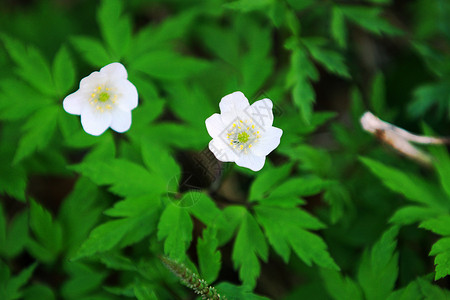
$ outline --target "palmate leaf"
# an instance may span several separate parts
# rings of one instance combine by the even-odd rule
[[[167,182],[160,176],[153,172],[149,172],[148,170],[137,164],[124,159],[114,159],[110,161],[93,160],[85,161],[83,163],[70,167],[74,170],[79,172],[89,178],[97,184],[102,185],[111,185],[110,190],[114,193],[125,197],[129,197],[145,195],[150,195],[163,193],[167,187]]]
[[[380,15],[382,11],[380,8],[374,7],[369,7],[346,5],[348,6],[341,6],[339,7],[341,11],[348,19],[369,31],[379,35],[383,34],[392,35],[398,35],[402,33],[401,29],[396,28],[383,18]]]
[[[131,22],[128,16],[121,16],[122,10],[122,6],[125,2],[117,0],[103,0],[99,9],[97,18],[103,38],[114,54],[114,60],[116,61],[120,60],[125,52],[127,51],[131,41],[132,29]]]
[[[59,222],[54,220],[49,212],[42,206],[33,200],[30,200],[30,210],[29,225],[37,241],[29,240],[27,247],[36,258],[46,261],[55,259],[62,248],[62,241],[63,235],[62,228]],[[45,253],[43,256],[39,253]]]
[[[209,283],[213,282],[217,279],[221,266],[221,252],[217,250],[218,245],[217,234],[217,230],[213,227],[208,227],[203,230],[203,238],[198,238],[197,247],[198,258],[201,277]]]
[[[129,67],[130,69],[142,72],[153,78],[163,80],[183,80],[198,74],[204,71],[210,66],[208,62],[199,58],[184,56],[171,51],[153,50],[131,61]]]
[[[231,300],[269,300],[269,298],[257,295],[249,291],[243,286],[237,286],[227,282],[223,282],[219,284],[216,287],[220,294],[226,296],[226,299]]]
[[[247,212],[242,218],[241,222],[234,245],[232,254],[232,258],[235,268],[239,268],[239,277],[243,282],[243,286],[250,290],[252,290],[256,285],[256,280],[260,273],[260,265],[258,257],[264,261],[266,261],[268,257],[268,247],[264,235],[253,216]]]
[[[340,48],[346,48],[347,44],[347,30],[345,22],[345,19],[343,14],[337,6],[333,6],[332,11],[332,13],[330,25],[331,35],[333,38],[337,43]]]
[[[160,218],[158,226],[158,240],[164,240],[164,253],[174,260],[180,261],[184,261],[186,251],[189,246],[192,239],[193,222],[186,208],[180,207],[170,203],[166,207]]]
[[[3,300],[8,300],[21,299],[22,295],[22,288],[30,279],[37,265],[36,263],[33,264],[21,271],[18,275],[14,277],[10,277],[9,269],[4,263],[0,261],[0,298]],[[5,274],[7,277],[3,278],[2,274]]]
[[[321,276],[324,281],[328,294],[335,300],[345,300],[349,299],[356,300],[362,300],[363,298],[362,292],[358,284],[354,282],[351,278],[342,276],[338,271],[327,269],[320,269]]]
[[[54,83],[57,90],[60,96],[64,96],[68,90],[72,88],[72,87],[75,82],[75,68],[71,57],[66,47],[62,46],[57,53],[53,62],[53,66],[52,70]]]
[[[398,254],[394,252],[397,244],[395,239],[398,233],[399,227],[392,227],[384,233],[371,249],[364,251],[357,275],[358,281],[365,295],[365,299],[372,300],[385,300],[393,290],[398,274]]]
[[[32,86],[45,95],[57,95],[56,90],[55,90],[49,65],[48,63],[41,53],[37,48],[30,46],[26,46],[21,43],[20,42],[5,35],[0,36],[3,41],[7,51],[18,67],[18,75]]]
[[[13,78],[5,78],[0,81],[0,119],[10,121],[19,120],[27,118],[39,109],[49,105],[52,103],[51,97],[46,97],[40,94],[38,91],[21,80]]]
[[[321,39],[309,38],[303,38],[302,41],[308,50],[314,60],[320,64],[330,72],[338,75],[345,78],[350,78],[349,72],[343,56],[338,52],[328,49],[323,44]]]
[[[100,68],[108,64],[113,60],[111,55],[105,48],[103,44],[98,40],[90,37],[80,36],[76,36],[71,38],[72,44],[78,51],[86,62],[95,67]]]
[[[258,222],[262,225],[269,242],[274,249],[283,259],[287,264],[292,249],[297,255],[301,259],[308,265],[316,264],[322,267],[336,270],[340,270],[327,251],[327,247],[322,238],[307,231],[310,230],[316,230],[324,228],[326,226],[317,219],[303,210],[296,208],[288,208],[260,205],[254,208],[255,210]]]
[[[359,158],[376,176],[380,178],[385,185],[392,190],[403,195],[403,196],[412,201],[431,207],[438,209],[444,209],[444,211],[448,211],[447,205],[445,203],[444,198],[440,191],[424,180],[412,174],[408,173],[408,174],[394,168],[385,165],[369,158]]]
[[[56,128],[59,106],[54,105],[43,108],[35,112],[22,127],[25,132],[20,141],[15,155],[13,160],[13,164],[16,164],[27,157],[34,153],[35,151],[42,150],[47,146],[51,139]]]
[[[292,164],[285,164],[279,167],[271,169],[265,168],[260,172],[259,171],[255,179],[250,186],[249,199],[251,201],[259,200],[263,199],[264,195],[269,191],[282,180],[286,178],[289,174],[291,172]]]
[[[119,219],[112,220],[100,225],[93,229],[88,238],[81,246],[76,254],[72,259],[75,260],[110,250],[117,247],[123,247],[137,242],[154,231],[156,228],[157,215],[159,214],[161,205],[157,194],[138,197],[131,197],[119,202],[112,208],[105,211],[105,214],[114,217],[119,217]]]
[[[440,209],[436,208],[432,208],[420,206],[415,206],[405,206],[396,211],[395,214],[391,217],[390,222],[396,224],[403,225],[407,225],[426,220],[439,215],[444,212]]]
[[[439,240],[433,245],[429,255],[436,256],[435,261],[436,268],[435,269],[435,280],[442,278],[450,274],[450,214],[439,216],[422,222],[419,227],[427,229],[435,233],[440,235],[445,236]]]

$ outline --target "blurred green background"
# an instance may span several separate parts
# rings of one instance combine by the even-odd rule
[[[384,120],[418,134],[450,136],[450,2],[446,0],[357,0],[353,1],[311,0],[166,0],[42,1],[2,0],[0,8],[0,299],[197,299],[195,295],[162,265],[157,255],[168,255],[197,272],[229,299],[399,299],[447,299],[449,250],[446,240],[450,223],[449,200],[450,164],[445,147],[421,147],[433,156],[433,166],[424,167],[393,150],[362,129],[358,120],[367,109]],[[250,102],[269,97],[274,103],[275,126],[284,130],[280,146],[269,155],[264,169],[259,174],[212,158],[207,146],[210,139],[203,121],[218,110],[221,97],[238,90],[244,93]],[[125,135],[109,131],[97,138],[84,133],[78,118],[63,111],[62,99],[77,89],[79,80],[109,63],[122,62],[139,93],[139,105],[133,112],[133,125]],[[194,192],[198,200],[202,205],[188,204]],[[434,275],[434,263],[442,265]],[[444,241],[434,248],[440,235]]]

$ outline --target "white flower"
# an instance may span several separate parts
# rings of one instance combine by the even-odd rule
[[[222,98],[219,105],[221,114],[214,114],[205,121],[206,127],[209,134],[213,139],[209,142],[209,148],[214,154],[218,160],[225,162],[236,162],[237,165],[248,168],[254,171],[259,171],[264,165],[266,156],[278,146],[280,142],[280,138],[283,132],[281,129],[272,126],[273,120],[273,116],[272,109],[273,105],[271,99],[263,99],[255,102],[250,106],[249,102],[242,92],[235,92]]]
[[[118,132],[125,132],[131,127],[131,110],[137,107],[138,101],[138,95],[136,87],[127,79],[127,72],[124,66],[119,63],[111,63],[100,69],[100,72],[95,71],[80,81],[79,89],[65,98],[63,102],[64,110],[70,114],[81,115],[81,123],[85,131],[90,134],[96,136],[100,135],[109,127]]]

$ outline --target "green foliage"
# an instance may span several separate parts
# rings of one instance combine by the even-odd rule
[[[13,1],[0,7],[0,283],[0,299],[65,299],[72,300],[159,299],[193,299],[195,293],[208,299],[244,299],[446,299],[450,296],[445,278],[450,273],[450,156],[444,146],[417,145],[432,157],[427,168],[397,154],[361,128],[360,117],[367,109],[382,119],[417,134],[448,136],[450,60],[448,48],[450,4],[440,0],[415,0],[403,6],[388,0],[372,0],[348,2],[279,0],[137,1],[104,0],[100,1],[71,1],[61,6],[54,1]],[[267,97],[273,101],[274,126],[283,130],[280,144],[266,158],[264,169],[256,173],[216,159],[208,148],[210,140],[204,121],[219,110],[220,98],[235,91],[242,91],[251,103]],[[78,117],[65,112],[61,101],[78,89],[80,80],[111,62],[121,62],[139,93],[139,104],[132,112],[132,126],[125,134],[108,131],[97,137],[85,133]],[[419,119],[429,124],[422,132],[416,123]]]
[[[256,279],[260,272],[260,265],[258,257],[265,261],[268,259],[268,246],[264,236],[260,228],[251,214],[246,213],[242,218],[233,248],[232,259],[233,259],[235,268],[239,268],[239,276],[242,281],[244,286],[249,289],[253,289],[256,284]]]

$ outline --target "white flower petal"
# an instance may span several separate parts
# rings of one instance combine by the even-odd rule
[[[96,88],[101,85],[104,85],[107,80],[107,79],[106,75],[101,73],[97,71],[94,71],[96,72],[92,72],[89,76],[83,78],[80,82],[80,89],[84,90],[85,91],[90,91]]]
[[[120,63],[116,62],[107,65],[100,69],[100,73],[105,74],[108,78],[108,80],[113,81],[123,79],[127,79],[128,75],[126,70],[124,66]]]
[[[276,127],[270,127],[268,128],[264,128],[264,131],[261,132],[261,136],[258,141],[254,146],[252,150],[253,153],[260,156],[266,156],[276,148],[277,148],[280,143],[280,139],[283,133],[284,132],[280,129]]]
[[[273,104],[271,100],[266,98],[265,99],[259,100],[255,102],[251,105],[249,109],[246,110],[246,113],[252,118],[254,122],[258,124],[259,126],[264,127],[272,126],[274,117],[272,112]]]
[[[81,122],[84,130],[88,133],[92,135],[97,136],[101,135],[111,124],[112,116],[110,112],[104,112],[102,113],[87,105],[83,110],[81,114]]]
[[[226,162],[232,162],[237,160],[238,158],[237,154],[236,154],[230,146],[225,143],[222,139],[218,138],[215,138],[210,141],[209,146],[210,151],[212,152],[219,161]]]
[[[238,91],[225,96],[221,99],[219,105],[221,113],[221,114],[229,112],[235,112],[236,114],[241,111],[242,111],[250,106],[248,100],[242,92]]]
[[[76,115],[80,115],[86,103],[86,97],[84,93],[79,90],[65,97],[63,101],[63,107],[66,112],[72,114]]]
[[[117,132],[121,133],[127,131],[131,127],[132,119],[131,111],[129,110],[121,110],[119,107],[111,112],[112,118],[111,124],[110,127]]]
[[[266,156],[259,156],[248,154],[240,156],[238,160],[236,160],[236,164],[242,167],[245,167],[250,169],[254,171],[258,171],[261,170],[265,163]]]
[[[209,135],[213,138],[216,138],[219,134],[225,130],[225,126],[223,122],[220,114],[215,113],[207,119],[205,120],[205,124]]]
[[[136,88],[130,81],[126,80],[117,80],[116,83],[115,87],[121,95],[117,105],[122,109],[125,110],[131,110],[137,107],[138,103],[138,93]]]

